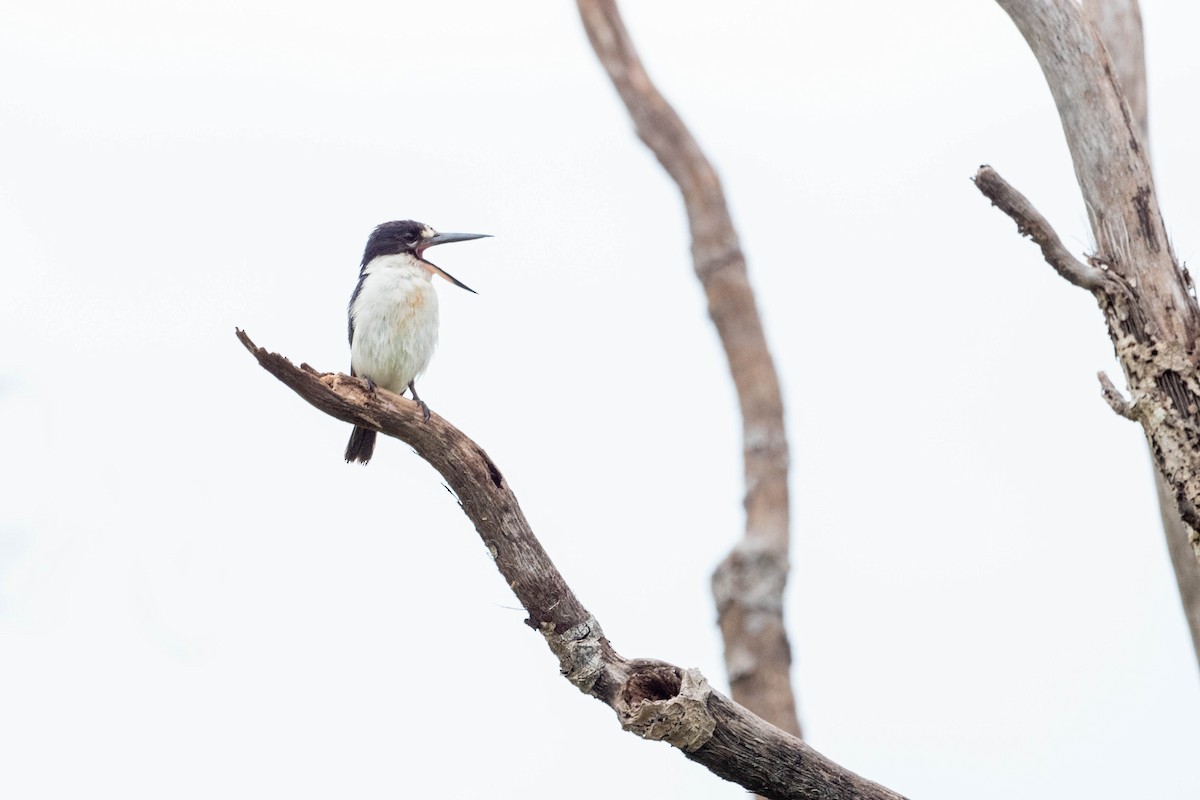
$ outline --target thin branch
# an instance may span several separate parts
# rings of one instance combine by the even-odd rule
[[[977,187],[996,206],[1016,222],[1020,234],[1031,238],[1041,249],[1044,258],[1061,276],[1076,286],[1094,291],[1104,288],[1110,279],[1103,270],[1079,261],[1066,248],[1058,235],[1039,211],[1029,202],[1027,198],[1003,179],[992,167],[985,165],[980,167],[973,179]]]
[[[790,678],[791,652],[783,619],[783,595],[789,568],[789,502],[787,478],[789,457],[779,380],[766,341],[737,233],[732,223],[719,177],[685,124],[649,78],[613,0],[578,0],[580,15],[592,47],[624,103],[640,137],[680,188],[688,216],[694,269],[706,293],[710,315],[722,342],[740,403],[743,425],[746,524],[744,536],[713,574],[712,585],[725,646],[726,665],[734,698],[776,725],[799,736],[800,730]]]
[[[800,740],[711,689],[699,672],[651,659],[625,659],[614,650],[595,619],[573,593],[533,533],[501,471],[480,446],[436,413],[426,423],[416,403],[382,389],[369,393],[364,382],[349,376],[296,367],[282,356],[258,347],[240,329],[236,336],[264,368],[316,408],[344,422],[369,427],[406,442],[445,479],[528,616],[527,624],[541,633],[559,661],[560,672],[579,689],[612,707],[623,728],[645,739],[664,741],[716,774],[765,797],[791,800],[820,797],[836,800],[904,800],[899,795],[830,761]]]

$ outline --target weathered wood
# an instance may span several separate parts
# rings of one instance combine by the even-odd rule
[[[1065,279],[1077,286],[1093,291],[1101,290],[1109,280],[1113,282],[1118,289],[1119,279],[1099,266],[1082,262],[1067,250],[1060,238],[1045,218],[1026,197],[1008,183],[990,166],[982,165],[973,179],[977,187],[996,206],[1016,222],[1021,235],[1030,237],[1041,248],[1044,259]]]
[[[997,0],[1017,26],[1036,56],[1056,103],[1098,249],[1106,264],[1136,285],[1158,336],[1192,347],[1200,333],[1195,304],[1169,246],[1141,136],[1123,96],[1119,81],[1096,29],[1088,23],[1074,0]]]
[[[793,800],[822,797],[838,800],[902,800],[901,796],[833,763],[800,740],[711,689],[700,673],[652,659],[625,659],[614,650],[595,619],[573,593],[533,533],[501,471],[481,447],[435,412],[426,423],[416,402],[382,389],[370,393],[363,381],[341,374],[321,373],[258,347],[239,329],[237,337],[262,367],[319,410],[345,422],[367,427],[406,442],[442,475],[528,615],[527,623],[540,632],[559,661],[560,672],[579,689],[612,707],[623,728],[647,739],[665,741],[716,774],[766,797]]]
[[[1196,557],[1200,558],[1200,375],[1197,370],[1196,347],[1200,334],[1200,315],[1189,276],[1176,262],[1159,209],[1143,135],[1122,92],[1121,82],[1097,31],[1073,0],[996,0],[1014,22],[1038,60],[1057,107],[1098,250],[1088,261],[1119,280],[1107,281],[1093,291],[1107,320],[1111,340],[1129,385],[1129,411],[1141,424],[1158,467],[1167,482]]]
[[[1116,70],[1123,93],[1141,140],[1146,157],[1150,160],[1150,140],[1148,124],[1148,98],[1141,13],[1137,0],[1084,0],[1082,6],[1085,16],[1096,25]],[[1198,664],[1200,661],[1200,566],[1188,545],[1189,533],[1176,508],[1172,489],[1156,467],[1154,473],[1157,497],[1163,529]]]
[[[1134,126],[1141,135],[1142,146],[1149,159],[1148,114],[1148,97],[1145,70],[1143,27],[1139,3],[1135,0],[1083,0],[1082,7],[1084,14],[1096,27],[1099,32],[1114,66],[1119,83],[1130,110]]]
[[[725,647],[725,661],[734,698],[771,722],[799,736],[800,730],[790,676],[792,658],[783,616],[783,595],[789,571],[789,496],[787,479],[789,456],[779,379],[767,344],[738,236],[729,213],[720,179],[693,136],[647,74],[613,0],[578,0],[580,15],[594,51],[624,103],[640,137],[678,186],[684,201],[692,239],[691,246],[695,272],[706,294],[709,312],[723,346],[739,400],[742,417],[746,523],[744,535],[714,572],[712,586]]]

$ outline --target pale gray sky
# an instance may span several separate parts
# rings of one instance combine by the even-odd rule
[[[441,229],[491,232],[495,239],[446,249],[439,263],[480,292],[475,297],[442,283],[442,345],[421,385],[422,397],[486,448],[510,481],[543,543],[620,652],[694,666],[725,688],[707,575],[740,532],[740,450],[733,392],[692,271],[678,195],[639,142],[589,49],[571,4],[427,3],[107,2],[8,3],[0,39],[0,338],[0,769],[6,798],[527,797],[736,798],[745,795],[665,747],[623,734],[610,711],[564,682],[440,479],[403,444],[386,438],[365,470],[340,461],[349,429],[308,407],[257,367],[232,336],[239,325],[261,344],[326,371],[348,367],[344,314],[365,236],[381,220],[412,217]],[[724,177],[785,387],[794,458],[794,573],[787,605],[803,721],[811,744],[836,760],[913,798],[1195,797],[1200,684],[1157,521],[1142,434],[1101,402],[1094,372],[1118,374],[1095,302],[1057,277],[967,179],[987,161],[1032,199],[1078,253],[1088,248],[1086,220],[1051,99],[1034,60],[1006,16],[988,0],[858,3],[626,3],[625,16],[653,75],[695,131]],[[1197,7],[1145,2],[1153,147],[1162,205],[1180,257],[1196,255]]]

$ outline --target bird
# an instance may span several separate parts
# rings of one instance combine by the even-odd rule
[[[412,220],[398,220],[379,224],[369,236],[362,258],[358,280],[348,305],[348,330],[351,353],[351,375],[364,380],[373,394],[378,386],[402,395],[408,389],[427,422],[430,417],[429,407],[417,394],[415,381],[427,368],[436,345],[438,334],[438,298],[432,284],[432,277],[437,274],[465,291],[475,291],[424,257],[425,250],[436,245],[490,237],[486,234],[460,233],[439,233],[429,226]],[[355,426],[345,452],[345,462],[368,463],[374,453],[376,430]]]

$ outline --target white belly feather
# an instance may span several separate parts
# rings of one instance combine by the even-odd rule
[[[351,367],[358,377],[369,378],[381,387],[400,394],[427,368],[437,343],[438,327],[438,301],[429,272],[405,260],[408,256],[385,256],[376,259],[368,266],[366,279],[350,310],[354,323],[354,333],[351,345]]]

